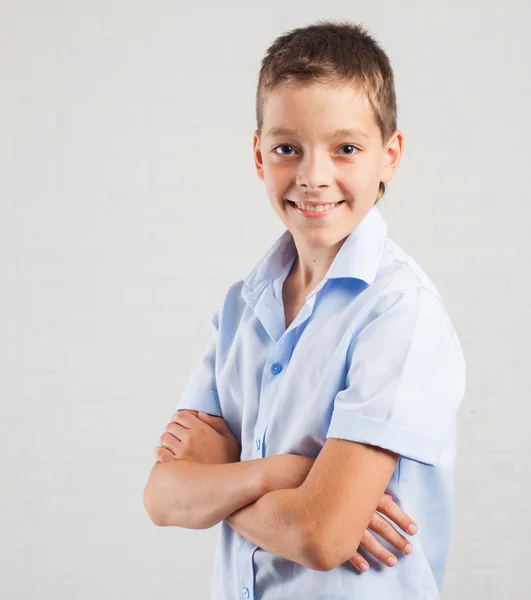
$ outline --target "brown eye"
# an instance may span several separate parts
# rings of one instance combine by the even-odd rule
[[[346,153],[347,156],[352,156],[356,154],[358,150],[354,145],[350,144],[346,144],[341,147],[343,148],[349,148],[353,151],[351,152]]]
[[[276,152],[279,148],[283,148],[284,149],[288,148],[289,149],[293,149],[293,147],[287,144],[283,144],[274,148],[273,151],[278,154],[282,156],[283,155],[287,155],[284,153],[280,153]]]

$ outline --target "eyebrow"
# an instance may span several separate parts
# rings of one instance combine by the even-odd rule
[[[367,139],[370,137],[367,133],[362,130],[358,128],[350,129],[346,128],[337,130],[332,134],[331,133],[330,139],[334,139],[338,137],[359,137]],[[285,127],[273,127],[265,134],[268,136],[277,137],[287,135],[296,135],[296,131]]]

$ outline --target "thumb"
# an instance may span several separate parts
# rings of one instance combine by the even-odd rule
[[[215,416],[212,416],[201,411],[199,411],[197,415],[201,420],[210,426],[220,434],[226,437],[230,432],[227,425],[223,418]]]

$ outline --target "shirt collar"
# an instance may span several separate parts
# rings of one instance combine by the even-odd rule
[[[387,235],[387,225],[377,206],[373,206],[364,218],[352,232],[348,235],[329,268],[323,280],[347,277],[361,279],[369,285],[373,283],[380,263],[381,254]],[[296,246],[290,230],[285,230],[283,234],[278,238],[252,270],[243,280],[242,295],[247,298],[255,297],[273,280],[279,275],[287,263],[295,257],[297,253]]]

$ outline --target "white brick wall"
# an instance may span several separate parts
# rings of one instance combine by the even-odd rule
[[[389,51],[396,73],[400,126],[406,137],[406,151],[400,171],[381,205],[393,239],[414,256],[438,286],[462,340],[468,363],[468,392],[460,414],[454,526],[444,600],[528,598],[525,562],[530,523],[531,405],[529,401],[530,318],[528,281],[530,196],[527,189],[530,87],[527,72],[529,10],[522,1],[502,4],[385,2],[327,3],[294,2],[203,7],[169,2],[49,2],[2,0],[0,12],[0,598],[151,599],[208,598],[217,527],[206,532],[154,527],[142,506],[142,492],[153,462],[153,450],[189,372],[205,347],[211,315],[229,284],[243,276],[283,229],[255,175],[251,155],[255,88],[260,59],[270,41],[284,30],[327,16],[364,21]]]

